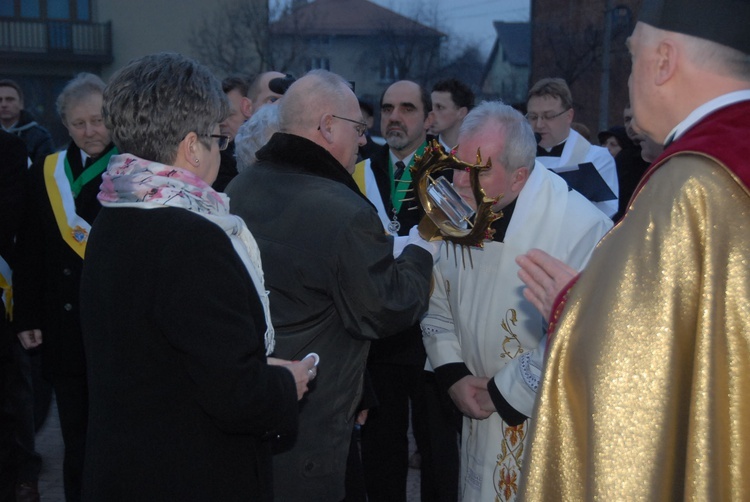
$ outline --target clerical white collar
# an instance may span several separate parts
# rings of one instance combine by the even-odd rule
[[[547,148],[542,146],[539,146],[548,153],[552,151],[552,149],[558,146],[563,144],[569,139],[570,135],[569,133],[569,136],[557,144],[552,146],[552,147]]]
[[[746,90],[737,91],[722,95],[707,102],[695,109],[668,134],[664,142],[665,145],[684,135],[687,130],[700,121],[706,116],[719,109],[738,102],[750,100],[750,89]]]

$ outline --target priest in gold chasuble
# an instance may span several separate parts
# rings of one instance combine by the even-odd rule
[[[551,303],[560,266],[540,253],[519,258],[528,294],[542,311],[551,310],[551,335],[520,495],[523,500],[750,500],[750,271],[750,70],[749,2],[721,0],[709,6],[696,0],[645,1],[628,47],[634,60],[629,85],[637,126],[654,140],[665,144],[665,150],[642,179],[621,222],[601,241],[584,272]]]

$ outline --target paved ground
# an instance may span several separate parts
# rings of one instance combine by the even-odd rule
[[[39,482],[39,488],[42,502],[65,502],[62,479],[63,445],[56,403],[53,397],[48,416],[43,427],[38,432],[36,438],[36,448],[43,460],[42,470]]]
[[[65,502],[62,481],[63,446],[58,417],[56,403],[53,399],[49,415],[43,427],[37,434],[37,451],[42,455],[43,465],[39,485],[42,502]],[[420,502],[419,470],[410,469],[407,484],[407,501],[412,502]],[[410,434],[410,450],[414,451],[414,442]]]

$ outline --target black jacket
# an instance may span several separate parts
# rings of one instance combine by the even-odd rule
[[[231,140],[225,150],[220,151],[220,165],[217,177],[212,186],[217,192],[224,192],[229,183],[237,174],[237,161],[235,155],[235,142]]]
[[[284,368],[265,365],[264,333],[266,326],[261,303],[248,273],[223,229],[204,218],[181,208],[138,209],[134,208],[103,208],[92,228],[81,283],[81,316],[87,359],[90,403],[83,499],[89,501],[272,501],[270,437],[296,429],[297,399],[293,376]]]
[[[4,131],[0,131],[0,256],[13,268],[15,256],[15,241],[26,207],[26,194],[27,158],[25,146],[21,140]],[[10,327],[6,319],[5,304],[0,300],[0,354],[6,348],[14,337],[10,332]]]
[[[45,128],[38,124],[26,110],[22,110],[18,122],[7,131],[18,136],[25,142],[29,158],[31,159],[32,163],[41,162],[48,155],[54,153],[55,149],[50,133]]]
[[[393,239],[385,234],[375,209],[359,191],[352,177],[325,149],[306,139],[278,132],[257,154],[259,161],[234,179],[228,188],[232,211],[244,218],[256,239],[261,251],[277,342],[275,356],[298,360],[310,352],[317,352],[321,358],[317,378],[301,406],[299,435],[279,445],[283,451],[274,457],[275,494],[278,500],[336,501],[344,498],[344,475],[354,415],[362,389],[362,378],[370,340],[395,334],[418,321],[428,306],[432,259],[428,252],[416,246],[407,246],[400,258],[394,260],[392,252]]]
[[[625,213],[631,198],[641,178],[651,164],[641,158],[641,148],[631,143],[632,146],[625,146],[618,154],[615,158],[619,188],[618,213],[612,218],[615,222],[619,221]]]
[[[31,165],[30,177],[29,211],[18,238],[18,257],[14,273],[15,285],[15,314],[14,323],[16,332],[38,328],[42,329],[43,370],[45,374],[85,375],[85,360],[81,335],[79,312],[79,283],[83,260],[63,239],[51,207],[44,176],[44,160]],[[77,214],[90,224],[94,221],[101,207],[97,197],[101,181],[100,177],[85,184],[75,201]],[[74,177],[83,170],[80,149],[71,142],[66,152]]]

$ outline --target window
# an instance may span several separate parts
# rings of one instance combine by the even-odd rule
[[[386,82],[393,82],[400,79],[398,67],[395,62],[389,61],[381,60],[380,71],[380,80]]]
[[[41,16],[40,5],[40,0],[20,0],[21,13],[21,17],[28,18],[38,18]]]
[[[307,68],[307,72],[314,69],[321,69],[330,70],[330,62],[328,58],[324,57],[313,57],[308,60]]]
[[[47,19],[54,19],[63,20],[70,19],[70,9],[69,0],[47,0]]]
[[[7,17],[12,17],[14,13],[14,9],[13,0],[0,0],[0,16]]]
[[[90,9],[89,0],[77,0],[76,5],[76,19],[83,21],[91,21],[90,14]]]
[[[19,17],[25,19],[50,20],[75,21],[91,21],[91,11],[90,0],[0,0],[0,16],[5,17]]]

